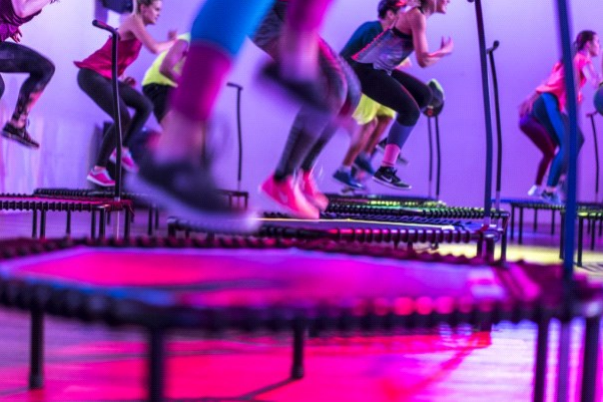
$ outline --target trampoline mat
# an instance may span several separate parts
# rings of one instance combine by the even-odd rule
[[[417,229],[428,229],[455,230],[455,226],[452,221],[442,222],[431,222],[427,220],[401,220],[391,219],[391,221],[385,221],[377,219],[371,219],[379,217],[367,216],[366,219],[359,217],[350,218],[344,217],[335,217],[328,219],[313,220],[284,218],[263,218],[259,221],[265,225],[280,227],[298,228],[324,230],[337,229],[371,229],[375,228],[382,229],[404,229],[408,230]]]
[[[180,306],[206,308],[226,308],[246,306],[288,305],[295,306],[329,301],[339,304],[357,300],[378,299],[393,302],[398,298],[479,301],[509,302],[514,301],[533,301],[541,295],[540,286],[518,270],[510,282],[509,271],[484,265],[468,264],[451,264],[359,256],[292,249],[235,250],[215,249],[141,249],[77,248],[34,257],[29,257],[3,262],[0,266],[0,271],[4,277],[36,285],[50,285],[62,289],[78,289],[86,292],[97,291],[118,298],[138,299],[153,304],[171,304]]]

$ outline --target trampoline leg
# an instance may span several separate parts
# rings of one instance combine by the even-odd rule
[[[41,211],[40,216],[40,239],[45,239],[46,221],[47,214],[47,210],[43,208]]]
[[[33,211],[32,222],[32,238],[37,238],[38,234],[38,228],[37,230],[38,224],[38,214],[37,209],[34,209]]]
[[[304,353],[304,341],[305,333],[306,329],[304,325],[300,324],[295,324],[293,330],[293,363],[291,373],[291,379],[300,379],[304,377],[303,355]]]
[[[558,368],[557,375],[557,393],[556,398],[557,402],[564,402],[568,401],[569,381],[570,372],[569,369],[571,330],[569,321],[562,321],[561,324],[559,336]]]
[[[583,218],[579,218],[578,237],[577,258],[577,264],[580,268],[582,265],[583,243],[584,219]]]
[[[555,210],[552,210],[551,229],[551,235],[555,235],[556,225],[556,217]]]
[[[29,389],[39,389],[43,387],[44,380],[43,373],[44,347],[44,316],[43,312],[35,310],[31,310],[30,359]]]
[[[161,329],[150,329],[149,335],[148,380],[148,400],[151,402],[160,402],[164,400],[164,377],[165,355],[165,350],[164,331]]]
[[[597,365],[599,353],[599,344],[601,316],[586,319],[584,339],[582,383],[581,398],[581,402],[594,402],[595,400],[597,387]]]
[[[548,351],[548,345],[550,321],[549,318],[539,321],[538,326],[536,346],[536,359],[534,369],[534,379],[533,402],[544,402],[545,398]]]
[[[512,240],[514,240],[515,236],[515,206],[512,206],[511,209],[511,219],[510,238]]]
[[[518,237],[518,244],[522,245],[523,243],[523,224],[524,208],[519,207],[519,218]]]
[[[478,242],[477,241],[476,257],[480,258],[483,257],[483,242],[484,242],[483,238],[480,238]]]
[[[159,210],[156,206],[154,209],[155,228],[154,226],[155,231],[156,230],[159,230],[160,226],[160,215]]]
[[[506,260],[507,251],[508,233],[507,228],[503,229],[503,234],[501,240],[501,252],[500,261],[504,263]]]
[[[126,240],[130,238],[131,228],[132,217],[132,213],[130,209],[126,207],[125,211],[124,232],[124,237]]]
[[[93,239],[97,238],[96,237],[96,210],[92,210],[91,213],[91,230],[90,237]]]
[[[562,259],[564,258],[564,251],[563,253],[564,247],[564,242],[565,240],[564,235],[564,231],[565,219],[564,215],[561,215],[560,237],[560,253],[559,258]]]
[[[71,237],[71,233],[72,227],[71,229],[72,213],[70,209],[68,212],[67,210],[66,225],[66,237]]]
[[[603,219],[599,220],[599,236],[602,236],[603,234]]]
[[[106,231],[106,220],[107,222],[106,214],[107,214],[105,210],[101,209],[99,212],[99,239],[105,239]]]
[[[168,228],[167,226],[168,233],[168,237],[171,238],[175,238],[177,234],[177,231],[174,223],[172,222],[168,222]]]
[[[148,225],[147,232],[148,236],[152,236],[153,234],[153,219],[154,215],[153,212],[153,208],[150,208],[148,212]]]
[[[486,260],[490,263],[494,261],[495,257],[495,241],[491,238],[489,238],[485,240],[486,248]]]
[[[595,247],[596,229],[596,220],[593,220],[592,224],[591,239],[591,243],[590,247],[591,251],[594,251]]]

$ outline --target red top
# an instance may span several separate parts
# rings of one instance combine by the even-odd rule
[[[40,14],[41,10],[34,14],[24,18],[17,16],[12,5],[12,0],[0,0],[0,42],[4,42],[5,40],[9,38],[17,32],[20,26],[28,22],[36,16]]]
[[[567,99],[567,95],[564,78],[565,79],[563,64],[561,61],[554,66],[551,74],[543,84],[536,88],[536,93],[550,93],[554,95],[558,98],[561,111],[565,109]],[[578,74],[579,79],[578,86],[578,102],[581,102],[583,97],[581,90],[587,82],[587,79],[583,72],[584,67],[593,62],[592,61],[591,57],[578,52],[574,58],[574,67]]]
[[[110,37],[105,44],[98,50],[84,60],[79,62],[73,62],[77,67],[90,69],[109,79],[112,79],[112,40]],[[126,40],[120,40],[118,43],[118,58],[117,62],[118,68],[118,77],[122,75],[127,67],[131,65],[137,58],[142,47],[142,43],[136,38]]]

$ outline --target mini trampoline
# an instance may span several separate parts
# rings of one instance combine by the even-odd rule
[[[478,208],[415,208],[394,206],[391,210],[387,207],[370,208],[362,210],[347,209],[348,212],[328,212],[321,215],[321,220],[299,220],[280,213],[265,213],[259,230],[249,236],[260,237],[312,239],[325,239],[346,242],[369,243],[390,243],[397,247],[400,243],[404,243],[411,249],[415,243],[424,243],[436,245],[443,243],[477,243],[477,255],[482,255],[485,243],[486,258],[494,260],[496,242],[501,244],[500,258],[503,262],[506,258],[507,234],[506,229],[509,215],[501,212],[495,216],[501,217],[501,225],[485,227],[479,217],[483,218],[483,211]],[[168,232],[171,237],[176,237],[182,231],[187,238],[193,233],[229,235],[226,233],[211,233],[193,222],[171,217],[168,222]]]
[[[584,360],[584,378],[595,378],[600,317],[603,307],[601,287],[587,283],[586,278],[577,278],[571,302],[564,302],[561,267],[520,263],[492,266],[481,260],[428,254],[414,255],[397,250],[356,246],[344,246],[331,242],[243,239],[187,240],[134,239],[130,241],[56,241],[42,242],[18,240],[0,243],[0,305],[31,311],[32,326],[30,388],[43,387],[43,322],[45,313],[87,322],[94,321],[110,325],[136,325],[148,332],[148,397],[152,402],[164,399],[165,337],[168,330],[195,329],[225,336],[232,331],[264,331],[270,333],[292,333],[293,347],[292,378],[303,377],[303,352],[305,332],[310,330],[319,335],[365,333],[387,334],[399,329],[432,327],[444,323],[454,327],[464,323],[478,325],[529,320],[539,324],[535,371],[535,400],[543,400],[549,323],[552,318],[565,320],[585,316],[587,323]],[[595,381],[585,381],[584,387],[594,387]]]

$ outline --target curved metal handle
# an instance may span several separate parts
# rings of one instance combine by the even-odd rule
[[[109,32],[114,36],[119,38],[119,34],[117,31],[117,29],[99,20],[95,19],[94,21],[93,19],[92,25],[98,28]]]
[[[500,42],[497,40],[495,40],[492,47],[487,49],[486,52],[489,54],[493,53],[500,45]]]

